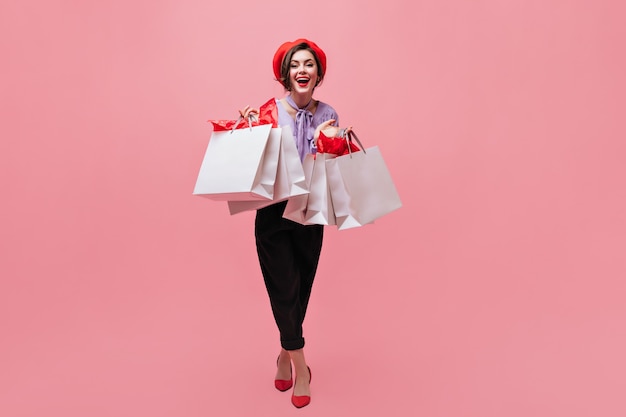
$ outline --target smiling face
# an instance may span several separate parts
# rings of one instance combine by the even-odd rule
[[[285,88],[293,93],[302,94],[312,94],[313,90],[322,80],[321,70],[318,60],[313,51],[305,44],[301,44],[296,47],[286,55],[282,67],[282,77]]]
[[[309,50],[299,50],[293,54],[289,66],[289,78],[293,93],[294,92],[302,94],[312,92],[317,84],[318,74],[318,69],[314,55]]]

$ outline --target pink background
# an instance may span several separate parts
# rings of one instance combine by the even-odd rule
[[[278,338],[256,260],[252,213],[230,217],[225,205],[190,195],[211,131],[205,119],[235,117],[237,108],[283,94],[272,78],[271,56],[281,42],[307,36],[325,49],[329,62],[327,79],[315,96],[335,106],[344,124],[352,124],[366,145],[380,145],[405,206],[371,226],[340,232],[329,228],[306,327],[308,361],[313,369],[312,404],[297,413],[312,416],[624,416],[626,384],[626,251],[625,6],[618,0],[346,1],[289,2],[267,1],[3,1],[0,7],[1,94],[0,211],[0,416],[35,416],[281,416],[296,413],[288,397],[272,388]]]

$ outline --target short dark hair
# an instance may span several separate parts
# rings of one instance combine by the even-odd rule
[[[318,79],[317,78],[316,86],[322,82],[324,75],[322,67],[321,67],[318,55],[315,52],[308,44],[303,42],[293,47],[286,53],[281,66],[281,79],[277,81],[279,81],[284,87],[286,91],[291,91],[290,69],[290,65],[293,55],[297,52],[301,50],[305,50],[310,52],[313,56],[316,62]]]

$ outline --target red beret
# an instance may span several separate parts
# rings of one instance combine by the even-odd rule
[[[292,42],[286,42],[281,45],[276,52],[273,59],[273,68],[276,79],[280,81],[281,77],[281,67],[285,56],[290,49],[302,43],[306,43],[316,54],[320,64],[322,76],[326,73],[326,56],[323,50],[320,48],[313,42],[303,38],[296,40]]]

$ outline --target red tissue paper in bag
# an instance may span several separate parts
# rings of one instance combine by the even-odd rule
[[[345,155],[349,153],[348,146],[349,143],[351,152],[356,152],[360,150],[355,144],[345,138],[336,137],[330,138],[326,137],[322,131],[320,133],[317,144],[317,152],[321,153],[325,153],[332,154],[339,156]]]
[[[259,108],[259,114],[257,118],[259,120],[252,122],[252,126],[271,124],[274,128],[278,127],[277,120],[278,120],[276,102],[273,97]],[[220,131],[231,130],[237,124],[237,120],[209,120],[209,122],[213,124],[214,131]],[[247,119],[242,119],[237,126],[237,129],[248,128],[249,124]]]

